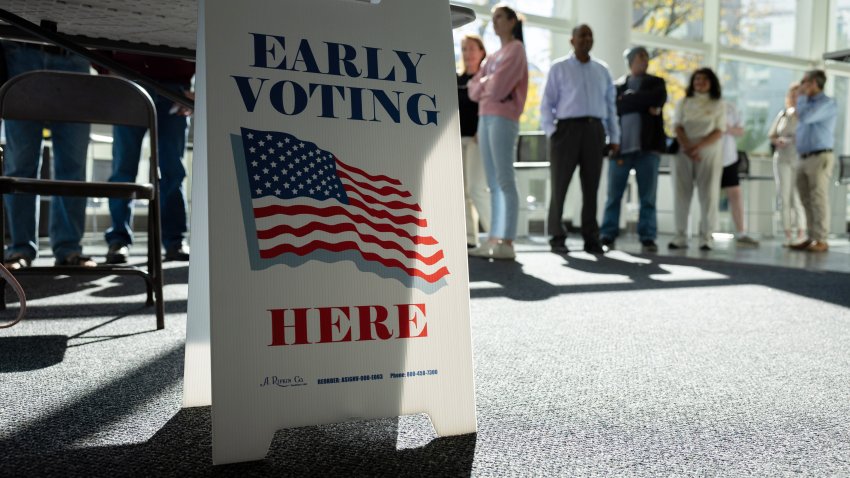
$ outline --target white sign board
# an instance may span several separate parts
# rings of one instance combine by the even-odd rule
[[[202,375],[189,355],[204,352],[199,337],[208,313],[211,337],[213,462],[226,463],[263,458],[276,429],[426,412],[439,435],[470,433],[476,430],[458,116],[450,12],[448,1],[386,0],[376,4],[354,0],[252,0],[202,2],[199,41],[199,109],[205,116],[195,133],[207,162],[195,170],[190,297],[187,342],[187,404],[203,404],[204,398],[190,378]]]

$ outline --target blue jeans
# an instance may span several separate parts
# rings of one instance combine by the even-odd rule
[[[87,124],[58,122],[49,124],[43,122],[9,120],[5,124],[7,142],[5,151],[4,174],[13,177],[37,178],[41,167],[43,129],[49,126],[53,147],[53,179],[82,181],[86,179],[86,160],[91,126]],[[56,260],[62,263],[69,254],[82,252],[80,241],[83,235],[85,223],[86,198],[54,196],[50,200],[49,233],[51,246]],[[36,258],[38,254],[37,219],[39,212],[39,201],[36,195],[9,195],[4,196],[11,240],[5,256],[20,254],[30,259]],[[47,53],[37,47],[11,42],[2,42],[10,78],[29,71],[45,69],[89,73],[89,61],[77,55]]]
[[[491,193],[491,226],[490,237],[512,240],[516,237],[519,199],[513,164],[515,158],[519,131],[519,123],[503,117],[492,115],[479,116],[478,131],[478,138],[484,170]]]
[[[630,170],[634,169],[637,183],[640,206],[637,232],[641,241],[654,241],[657,235],[656,193],[660,156],[651,152],[640,151],[624,154],[609,161],[607,198],[600,230],[600,238],[614,240],[619,234],[619,223],[622,198],[629,176]]]
[[[162,237],[163,246],[167,249],[180,246],[187,230],[186,205],[183,183],[186,173],[183,162],[188,130],[188,118],[169,112],[174,104],[171,100],[150,91],[156,107],[158,134],[157,146],[160,177],[160,202]],[[119,126],[115,125],[113,129],[114,140],[111,182],[135,182],[138,172],[142,142],[147,130],[143,127]],[[105,232],[105,239],[108,244],[128,245],[133,243],[132,218],[133,214],[131,201],[123,199],[110,199],[109,204],[112,226]],[[162,83],[173,90],[189,89],[189,84]]]

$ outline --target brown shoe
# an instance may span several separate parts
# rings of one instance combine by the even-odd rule
[[[823,241],[813,241],[806,249],[806,251],[811,252],[824,252],[828,251],[829,247],[827,242]]]
[[[807,238],[801,242],[789,245],[790,250],[796,250],[800,251],[805,250],[815,241],[812,240]]]

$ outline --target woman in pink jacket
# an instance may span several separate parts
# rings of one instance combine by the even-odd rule
[[[519,200],[513,167],[519,131],[519,119],[524,107],[527,94],[529,76],[523,41],[522,22],[515,11],[506,5],[500,4],[493,8],[492,22],[494,30],[501,40],[501,48],[487,58],[478,72],[468,83],[469,98],[479,103],[478,139],[486,176],[491,193],[491,224],[490,237],[486,243],[470,251],[470,255],[487,258],[513,260],[515,256],[513,241],[516,236]]]

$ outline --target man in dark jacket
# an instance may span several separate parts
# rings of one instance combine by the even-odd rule
[[[660,155],[664,151],[666,139],[661,112],[667,97],[665,80],[646,73],[650,56],[644,47],[639,46],[626,50],[625,57],[631,73],[616,82],[616,103],[621,129],[620,155],[612,156],[608,169],[608,191],[600,233],[600,239],[603,245],[613,249],[615,240],[619,232],[619,223],[622,198],[631,170],[634,169],[639,193],[640,207],[637,231],[642,245],[642,252],[657,252],[656,237],[657,233],[656,194]]]

